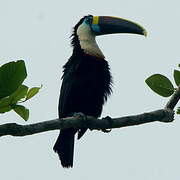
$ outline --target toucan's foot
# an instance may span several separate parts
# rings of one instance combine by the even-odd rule
[[[101,119],[103,120],[107,120],[111,125],[112,121],[111,117],[107,116],[104,118]],[[105,133],[107,133],[111,132],[112,129],[102,129],[101,131]]]
[[[75,117],[83,118],[82,119],[83,123],[86,124],[87,124],[87,116],[84,114],[80,112],[76,112],[72,115]],[[80,128],[82,129],[78,129],[77,133],[78,132],[77,140],[78,139],[80,139],[84,134],[87,130],[87,128]]]

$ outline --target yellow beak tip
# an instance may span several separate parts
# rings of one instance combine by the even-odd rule
[[[148,34],[148,33],[145,29],[143,32],[143,33],[146,38]]]

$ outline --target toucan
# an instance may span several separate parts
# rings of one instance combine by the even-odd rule
[[[59,114],[59,118],[63,118],[72,116],[76,113],[82,113],[87,116],[92,116],[96,118],[100,117],[104,103],[105,103],[108,97],[112,92],[112,78],[109,65],[103,53],[96,42],[96,36],[118,33],[126,33],[137,34],[146,36],[147,32],[142,26],[134,22],[121,18],[109,16],[97,16],[87,15],[82,18],[75,26],[73,30],[71,42],[73,49],[72,55],[67,62],[63,67],[63,71],[62,82],[60,93],[58,110]],[[83,129],[72,128],[61,130],[56,142],[53,148],[58,155],[62,166],[66,168],[73,167],[74,141],[74,137],[77,132],[78,136],[79,140],[88,129],[82,128]],[[113,43],[110,47],[113,48]]]

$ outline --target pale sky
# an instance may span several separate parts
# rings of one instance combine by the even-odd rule
[[[26,123],[13,112],[0,115],[0,120],[1,124],[11,122],[22,124],[34,123],[57,118],[57,110],[62,71],[62,67],[71,55],[70,38],[72,28],[79,20],[82,16],[90,14],[95,15],[103,15],[123,17],[137,22],[146,28],[148,32],[148,38],[142,36],[122,34],[102,36],[97,39],[98,43],[109,62],[114,80],[113,95],[108,99],[108,103],[104,107],[102,116],[120,117],[126,115],[133,115],[163,108],[168,100],[153,93],[144,82],[146,78],[155,73],[161,73],[168,76],[172,79],[173,70],[180,62],[180,34],[180,12],[179,10],[180,4],[178,0],[167,1],[161,0],[130,0],[92,1],[80,0],[75,1],[43,0],[0,0],[0,65],[13,60],[24,59],[28,70],[28,77],[25,84],[31,87],[43,84],[43,88],[37,96],[25,104],[30,110],[30,119]],[[76,141],[75,148],[74,169],[63,169],[57,156],[53,151],[52,148],[60,131],[53,131],[26,137],[2,137],[0,141],[0,179],[7,180],[47,180],[51,179],[56,180],[90,180],[100,179],[107,180],[112,179],[135,180],[179,180],[180,150],[179,136],[180,128],[180,117],[176,116],[176,120],[172,123],[166,124],[158,122],[150,123],[145,125],[123,128],[115,130],[108,134],[96,131],[88,132],[80,141]]]

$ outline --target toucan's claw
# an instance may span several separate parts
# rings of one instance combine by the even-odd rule
[[[102,132],[107,133],[111,132],[112,129],[102,129]]]
[[[82,118],[82,120],[86,121],[87,120],[87,116],[81,112],[75,112],[73,115],[73,117],[78,117]]]

